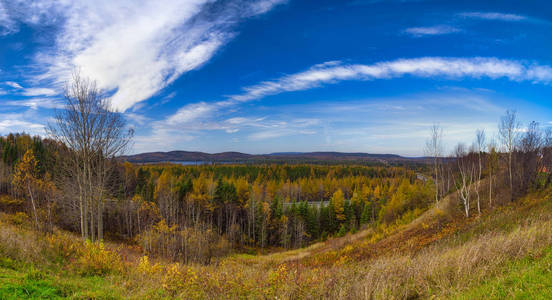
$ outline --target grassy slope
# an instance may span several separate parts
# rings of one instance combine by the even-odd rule
[[[551,190],[528,196],[515,204],[508,205],[469,219],[457,217],[447,219],[445,211],[457,202],[451,198],[425,213],[407,225],[365,230],[356,234],[319,243],[306,248],[261,256],[235,255],[220,260],[209,266],[180,267],[177,277],[186,272],[195,275],[178,277],[191,282],[182,285],[167,280],[166,273],[170,264],[160,262],[164,271],[144,275],[136,274],[137,261],[129,262],[126,272],[97,276],[80,274],[63,265],[35,262],[34,267],[23,259],[13,260],[0,256],[0,299],[43,298],[101,299],[178,297],[183,298],[253,298],[278,296],[282,298],[377,298],[430,297],[466,299],[483,298],[546,298],[552,291],[551,267],[552,263],[552,211]]]
[[[38,269],[32,265],[19,262],[6,258],[0,258],[0,299],[122,299],[124,295],[121,288],[110,282],[109,278],[97,276],[80,276],[59,270],[55,270],[47,268],[42,269]]]
[[[503,268],[503,272],[498,275],[482,281],[480,285],[474,286],[467,290],[453,296],[454,299],[550,299],[552,292],[552,248],[547,248],[541,257],[533,257],[529,256],[519,260],[512,261]]]

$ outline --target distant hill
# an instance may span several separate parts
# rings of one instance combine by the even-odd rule
[[[120,157],[121,160],[137,163],[176,162],[192,162],[196,161],[209,162],[252,162],[275,161],[307,161],[353,161],[386,163],[399,162],[423,162],[428,158],[422,157],[405,157],[393,154],[348,153],[338,152],[283,152],[255,155],[237,152],[226,152],[210,154],[211,153],[183,151],[172,151],[168,152],[154,152],[144,153]]]

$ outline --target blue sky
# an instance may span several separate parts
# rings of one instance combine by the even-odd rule
[[[443,127],[447,148],[458,142],[471,142],[477,129],[486,129],[489,136],[495,134],[499,117],[508,109],[516,109],[523,124],[535,119],[544,127],[552,125],[552,4],[548,1],[450,1],[367,0],[335,1],[236,0],[224,1],[202,0],[172,1],[136,0],[56,1],[0,0],[0,134],[23,131],[43,135],[54,110],[61,108],[63,86],[75,69],[95,81],[111,98],[113,104],[136,130],[132,152],[186,150],[211,152],[234,151],[261,153],[288,151],[327,151],[392,153],[421,156],[431,124],[437,123]]]

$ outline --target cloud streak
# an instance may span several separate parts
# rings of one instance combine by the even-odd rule
[[[54,109],[59,109],[64,108],[64,103],[58,99],[46,98],[29,98],[31,99],[17,100],[3,100],[3,103],[0,104],[2,106],[14,106],[27,107],[35,110],[39,108]]]
[[[4,84],[12,88],[17,89],[22,89],[23,87],[19,84],[16,82],[11,81],[8,81],[4,82]]]
[[[405,29],[404,32],[414,37],[432,36],[437,35],[442,35],[461,32],[461,30],[455,27],[446,25],[435,25],[437,26],[423,27],[413,27]]]
[[[59,93],[55,90],[50,88],[28,88],[23,90],[22,95],[27,96],[53,96],[58,94]]]
[[[381,62],[369,65],[357,64],[343,64],[339,62],[328,62],[314,66],[306,71],[281,77],[275,80],[262,82],[256,85],[244,88],[244,93],[229,96],[231,100],[242,102],[258,99],[271,95],[287,92],[306,90],[319,87],[325,84],[333,84],[347,80],[370,80],[399,78],[407,75],[419,77],[445,77],[450,79],[473,78],[482,78],[497,79],[502,78],[514,81],[527,81],[547,84],[552,81],[552,67],[545,65],[530,64],[521,61],[482,57],[468,58],[423,57],[423,58],[402,59]]]
[[[528,20],[528,17],[520,15],[512,14],[508,13],[490,12],[463,12],[465,13],[460,13],[459,16],[470,18],[488,20],[496,20],[501,21],[516,22]]]

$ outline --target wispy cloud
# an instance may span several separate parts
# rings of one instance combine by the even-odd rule
[[[4,100],[0,105],[1,106],[16,106],[27,107],[33,109],[44,108],[48,109],[63,108],[64,106],[63,102],[57,99],[47,98],[30,98],[32,99],[16,100]]]
[[[8,81],[4,82],[4,84],[13,88],[18,89],[22,89],[23,87],[19,84],[16,82],[11,81]]]
[[[179,109],[176,113],[172,115],[166,120],[168,124],[173,125],[180,125],[189,123],[195,121],[208,115],[216,109],[215,105],[204,103],[206,102],[199,102],[201,103],[196,103],[185,106]]]
[[[102,89],[113,92],[112,101],[115,107],[123,111],[152,96],[172,82],[182,74],[201,67],[225,44],[235,35],[234,28],[242,19],[265,13],[285,0],[234,0],[222,2],[206,0],[187,0],[175,1],[137,0],[112,1],[108,0],[88,1],[59,1],[52,5],[40,4],[30,0],[23,0],[8,8],[13,10],[15,18],[22,22],[35,22],[42,18],[59,27],[53,49],[41,51],[35,56],[40,75],[31,78],[36,81],[60,85],[68,79],[73,68],[78,67],[82,75],[97,80],[98,86]]]
[[[30,121],[34,116],[27,113],[22,114],[18,113],[10,113],[8,114],[0,114],[0,135],[5,135],[9,133],[20,132],[24,132],[35,135],[43,135],[45,126],[37,121]],[[33,119],[36,120],[36,117]]]
[[[414,37],[418,37],[438,35],[441,35],[455,33],[462,31],[460,29],[452,26],[446,25],[435,25],[437,26],[421,27],[413,27],[405,29],[404,32]]]
[[[27,88],[23,90],[22,95],[27,96],[53,96],[58,94],[59,93],[55,90],[50,88]]]
[[[286,136],[305,135],[313,135],[319,132],[316,129],[321,123],[320,119],[312,118],[310,119],[293,119],[286,121],[273,122],[268,126],[263,126],[264,128],[248,135],[248,139],[255,141],[277,138]]]
[[[489,20],[494,20],[515,22],[520,21],[528,20],[528,17],[521,15],[507,13],[491,12],[464,12],[457,15],[464,17],[469,18],[471,18]]]
[[[13,21],[4,5],[4,1],[0,2],[0,36],[9,34],[15,31],[16,30],[14,21]]]
[[[398,78],[407,75],[422,77],[445,77],[457,79],[469,77],[474,78],[487,78],[494,79],[503,78],[515,81],[528,81],[536,83],[549,83],[552,79],[552,67],[545,65],[540,65],[513,60],[477,57],[473,58],[458,58],[424,57],[423,58],[403,59],[380,62],[372,65],[352,64],[343,64],[339,62],[329,62],[313,66],[306,71],[281,77],[275,80],[262,82],[256,85],[244,88],[244,93],[230,96],[230,99],[237,101],[248,101],[285,92],[297,91],[310,89],[347,80],[369,80]]]
[[[502,78],[514,81],[528,81],[536,83],[548,83],[552,81],[552,68],[545,65],[493,58],[458,58],[424,57],[425,58],[403,59],[380,62],[372,65],[352,64],[344,64],[334,61],[316,65],[306,71],[288,75],[271,81],[266,81],[245,88],[243,93],[229,96],[222,101],[192,103],[182,107],[175,113],[162,120],[153,123],[153,131],[157,134],[168,133],[177,134],[181,132],[198,132],[202,130],[222,130],[232,134],[245,127],[261,129],[247,137],[252,140],[258,140],[300,133],[310,134],[312,125],[302,128],[299,123],[280,123],[262,119],[255,121],[238,117],[224,119],[229,107],[237,107],[242,103],[281,93],[312,89],[328,84],[333,84],[347,80],[387,80],[408,75],[420,77],[443,77],[451,79],[472,78],[486,78],[495,79]],[[423,107],[424,103],[436,107],[448,106],[453,107],[459,106],[475,111],[499,112],[501,109],[477,97],[465,96],[460,99],[442,97],[433,99],[423,98],[415,107]],[[405,107],[403,102],[393,104],[385,102],[385,110],[404,111]],[[340,103],[333,111],[347,109],[346,104]],[[358,106],[351,111],[361,111]],[[369,111],[375,107],[369,107]]]
[[[143,125],[148,121],[151,119],[141,114],[140,114],[128,112],[123,115],[128,119],[126,120],[131,120],[131,126],[134,125]]]
[[[270,130],[265,130],[253,133],[248,136],[249,139],[254,141],[258,141],[277,138],[286,136],[299,135],[311,135],[316,133],[316,131],[310,130],[304,130],[284,129],[274,129]]]

